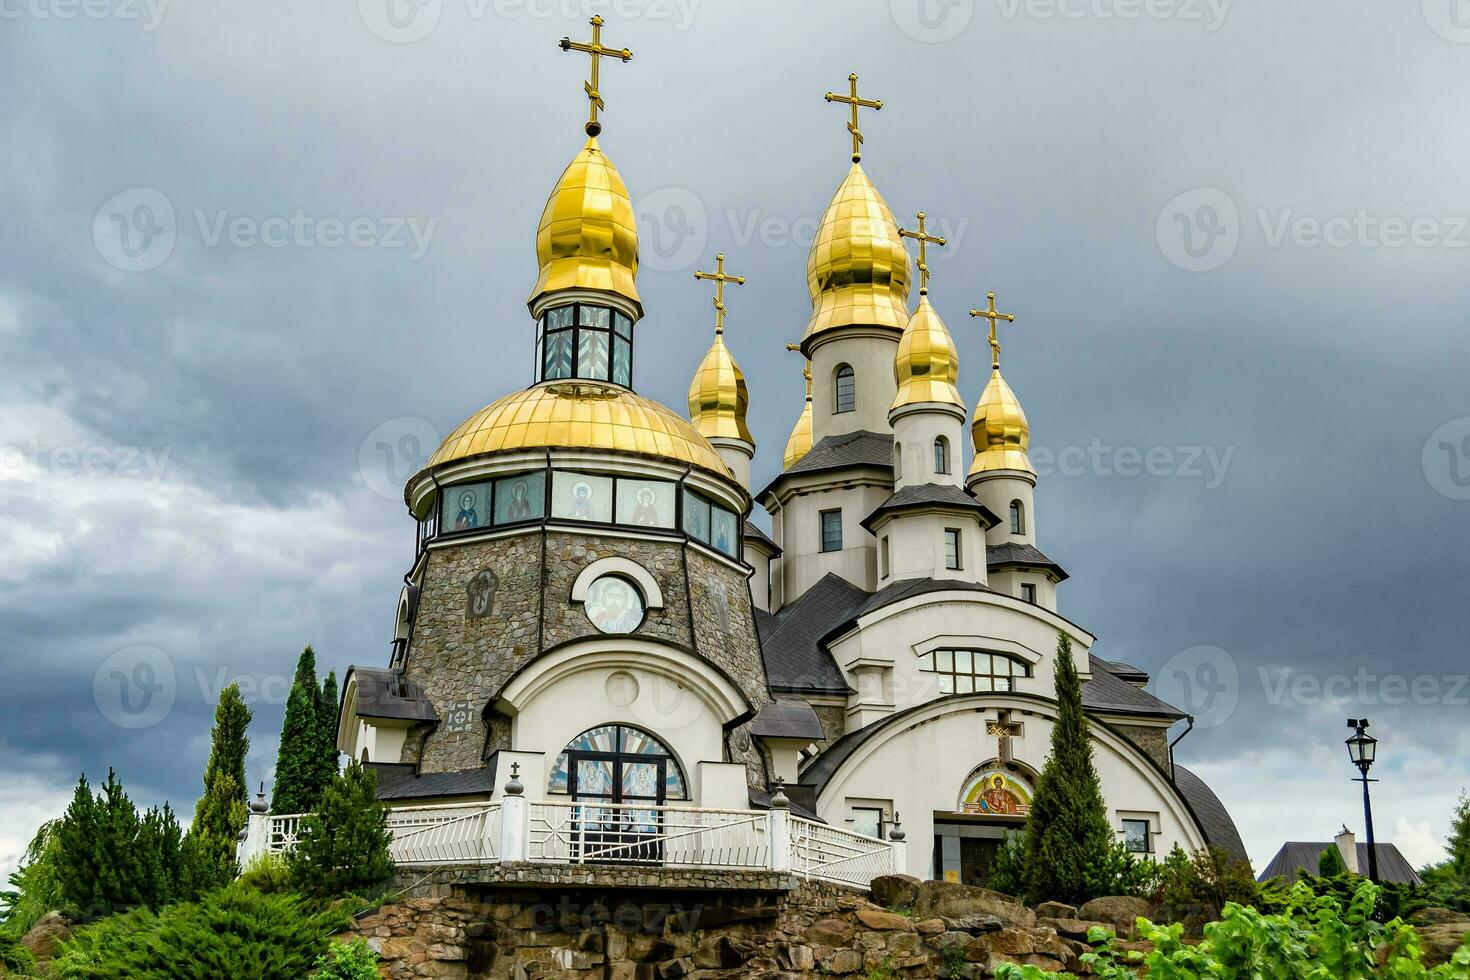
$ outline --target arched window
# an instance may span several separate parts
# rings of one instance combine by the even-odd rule
[[[1025,533],[1025,517],[1023,504],[1018,500],[1013,500],[1010,505],[1010,512],[1011,534],[1020,535]]]
[[[630,726],[613,724],[590,729],[569,743],[556,760],[548,785],[548,792],[572,795],[577,801],[662,805],[666,800],[687,800],[687,784],[677,761],[666,747],[652,735]]]
[[[997,691],[1013,691],[1015,679],[1031,677],[1031,668],[1023,661],[1004,654],[974,650],[942,649],[919,655],[919,669],[925,672],[938,674],[938,691],[942,694],[962,694]]]
[[[933,448],[934,456],[934,473],[941,475],[949,473],[949,445],[946,437],[940,436],[935,439]]]
[[[855,375],[851,365],[843,364],[838,367],[834,375],[835,389],[835,399],[834,414],[855,411]]]

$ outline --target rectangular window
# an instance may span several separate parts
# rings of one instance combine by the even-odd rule
[[[498,479],[495,484],[495,524],[505,524],[542,519],[545,507],[545,485],[546,475],[544,471],[534,471]]]
[[[441,526],[449,533],[472,530],[489,526],[491,522],[490,500],[491,488],[488,482],[447,487],[442,490],[442,511]]]
[[[605,380],[609,378],[609,334],[600,330],[582,329],[578,331],[579,343],[577,377]]]
[[[558,380],[572,377],[573,368],[573,331],[568,329],[546,333],[543,344],[543,380]]]
[[[960,529],[947,528],[944,532],[946,569],[957,570],[962,569],[961,556],[962,537]]]
[[[1123,836],[1126,849],[1131,853],[1147,854],[1151,852],[1151,842],[1150,825],[1148,819],[1124,819],[1122,823]]]
[[[555,472],[553,482],[552,511],[553,517],[604,523],[610,523],[612,519],[613,482],[612,478],[569,472]]]
[[[857,833],[874,838],[882,839],[884,832],[884,812],[881,808],[861,807],[852,807],[852,830]]]
[[[737,555],[739,536],[737,518],[734,513],[717,506],[711,506],[711,535],[709,541],[716,549],[732,557]]]
[[[615,337],[613,344],[612,373],[611,380],[616,384],[631,388],[631,345],[630,341],[621,337]]]
[[[879,562],[879,569],[880,577],[887,577],[889,573],[890,554],[889,547],[889,538],[885,536],[880,539]]]
[[[706,500],[685,489],[683,499],[683,524],[685,533],[698,540],[708,543],[711,539],[711,506]]]
[[[675,527],[676,484],[660,481],[647,481],[623,478],[617,480],[617,523],[639,526],[671,529]]]
[[[1025,602],[1036,604],[1036,585],[1029,583],[1023,583],[1021,586],[1021,596]]]
[[[832,552],[841,551],[843,546],[842,537],[842,517],[841,510],[829,510],[820,512],[821,552]]]

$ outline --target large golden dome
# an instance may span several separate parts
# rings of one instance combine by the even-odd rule
[[[696,372],[689,388],[689,411],[694,428],[705,438],[721,438],[736,439],[755,445],[747,425],[748,393],[744,375],[724,342],[722,332],[718,333]]]
[[[712,446],[690,424],[668,408],[618,386],[581,380],[546,383],[505,396],[468,418],[439,447],[427,462],[428,469],[483,454],[525,449],[580,448],[649,455],[699,467],[730,479],[733,475]]]
[[[969,471],[970,475],[999,470],[1019,471],[1036,475],[1027,453],[1029,446],[1029,424],[1021,405],[996,366],[990,380],[977,403],[974,420],[971,425],[975,456]]]
[[[930,303],[927,295],[921,291],[918,307],[908,323],[900,340],[895,360],[895,375],[898,387],[891,410],[902,406],[929,403],[951,404],[963,408],[964,404],[956,388],[959,362],[957,349],[946,327]]]
[[[554,187],[544,209],[537,232],[538,277],[530,299],[545,293],[571,289],[591,289],[615,293],[640,304],[635,282],[638,264],[638,242],[636,221],[630,196],[621,176],[593,136],[570,163]]]
[[[803,345],[817,334],[846,325],[876,325],[902,330],[909,321],[907,299],[911,282],[910,261],[889,208],[856,161],[825,212],[808,257],[807,275],[813,310],[803,340]]]

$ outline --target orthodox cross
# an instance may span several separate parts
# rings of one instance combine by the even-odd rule
[[[727,275],[724,270],[724,264],[725,256],[721,252],[717,257],[717,271],[713,273],[698,271],[694,273],[696,280],[710,280],[716,284],[714,302],[716,313],[716,336],[722,335],[726,309],[723,303],[723,288],[727,282],[742,286],[746,281],[744,277]]]
[[[605,103],[599,91],[600,59],[604,56],[616,57],[626,64],[633,57],[632,52],[625,48],[619,49],[604,46],[601,42],[601,29],[604,23],[600,16],[593,16],[590,21],[592,28],[592,40],[588,42],[573,42],[566,36],[558,43],[563,51],[576,51],[589,54],[591,58],[590,81],[583,84],[590,103],[590,116],[585,128],[589,136],[597,136],[602,128],[598,118],[599,109],[605,109]]]
[[[926,213],[920,210],[917,214],[918,227],[917,231],[899,229],[900,236],[917,240],[919,244],[919,254],[918,267],[920,272],[921,284],[920,295],[926,295],[928,291],[927,287],[930,274],[926,261],[926,245],[933,244],[941,247],[946,245],[946,238],[928,235],[925,227]]]
[[[851,106],[851,119],[847,127],[852,136],[852,161],[859,162],[861,155],[860,149],[864,139],[859,127],[859,108],[869,108],[880,111],[883,105],[882,100],[870,100],[859,98],[857,88],[858,76],[854,73],[848,76],[850,87],[850,94],[846,96],[839,95],[829,91],[825,95],[825,101],[846,103]]]
[[[1008,322],[1014,322],[1016,318],[1014,315],[997,312],[995,305],[995,293],[990,291],[987,295],[988,303],[988,308],[984,310],[971,309],[969,314],[973,317],[980,317],[989,320],[989,331],[988,338],[992,351],[992,370],[998,370],[999,366],[1000,346],[997,335],[997,322],[1001,320]]]
[[[1010,711],[1002,710],[997,713],[997,719],[987,723],[986,734],[997,738],[997,756],[1001,763],[1009,764],[1013,759],[1010,741],[1012,737],[1019,737],[1022,733],[1022,728],[1020,724],[1010,722]]]
[[[805,398],[809,403],[812,399],[812,381],[813,379],[810,360],[805,360],[803,371],[806,386]],[[792,352],[801,352],[801,345],[788,343],[785,349]]]

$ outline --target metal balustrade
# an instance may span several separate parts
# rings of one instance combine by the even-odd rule
[[[877,877],[896,873],[900,870],[895,861],[896,848],[889,843],[840,828],[793,816],[791,820],[792,871],[804,877],[814,878],[866,887]]]
[[[640,864],[681,868],[768,869],[770,865],[769,820],[765,812],[666,806],[645,806],[544,801],[529,803],[528,858],[532,861],[579,864],[596,863]]]

